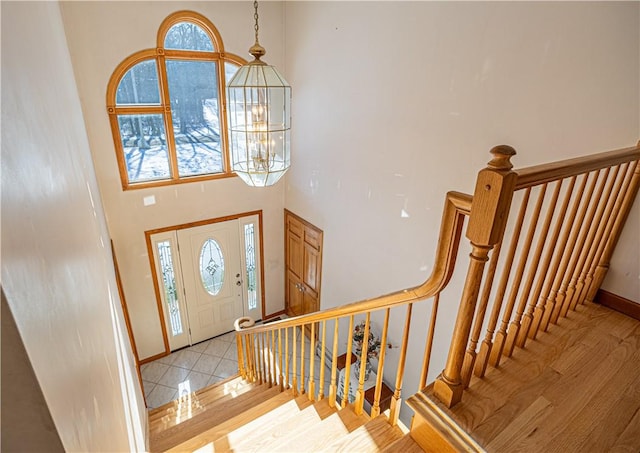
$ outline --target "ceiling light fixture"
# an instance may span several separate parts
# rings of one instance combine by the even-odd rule
[[[254,0],[255,43],[248,51],[255,59],[239,69],[228,83],[227,90],[227,104],[229,119],[229,138],[232,170],[250,186],[264,187],[275,184],[284,174],[290,166],[290,129],[291,87],[275,67],[265,63],[260,58],[267,52],[258,42],[258,2]]]

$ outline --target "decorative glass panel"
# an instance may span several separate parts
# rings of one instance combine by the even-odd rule
[[[162,115],[157,114],[149,115],[118,115],[118,123],[124,154],[125,163],[127,170],[128,179],[131,183],[170,178],[170,173],[164,124]]]
[[[198,51],[213,51],[213,45],[211,40],[205,31],[197,25],[187,22],[181,22],[172,26],[166,34],[164,46],[167,49],[191,50]]]
[[[224,259],[222,251],[217,242],[213,239],[207,239],[202,247],[200,257],[200,270],[203,287],[210,295],[215,296],[220,292],[224,282]]]
[[[166,64],[173,123],[174,135],[176,146],[179,177],[218,173],[223,172],[223,164],[220,139],[220,121],[217,84],[217,71],[216,62],[167,60]]]
[[[134,105],[139,104],[152,105],[156,105],[160,104],[160,98],[157,69],[155,59],[140,62],[127,71],[120,81],[116,94],[116,104],[121,105]]]
[[[247,274],[246,279],[248,283],[247,285],[248,297],[248,308],[249,310],[257,308],[257,294],[256,255],[254,229],[254,224],[244,224],[245,244],[246,270]]]
[[[171,252],[171,246],[169,241],[163,241],[157,243],[159,262],[162,274],[162,278],[166,303],[173,336],[179,335],[183,333],[182,324],[178,302],[178,294]]]

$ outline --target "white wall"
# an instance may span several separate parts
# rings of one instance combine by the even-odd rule
[[[164,352],[160,325],[145,241],[144,231],[238,213],[262,209],[264,225],[265,291],[267,315],[284,309],[283,289],[284,251],[282,228],[283,220],[284,184],[264,189],[250,188],[237,178],[149,189],[122,191],[105,101],[107,83],[115,67],[126,57],[139,50],[155,47],[157,30],[164,18],[177,10],[191,10],[201,13],[211,20],[221,33],[226,51],[248,58],[248,49],[253,43],[253,6],[250,2],[62,2],[63,17],[98,179],[110,233],[114,243],[139,355],[143,359]],[[283,48],[283,5],[278,2],[260,3],[260,42],[268,50],[264,60],[281,68],[284,61]],[[143,207],[143,197],[155,194],[156,205]]]
[[[146,415],[141,391],[136,381],[134,359],[126,335],[117,329],[124,325],[116,287],[104,214],[99,195],[58,3],[52,2],[2,2],[2,286],[65,451],[144,451],[144,426]]]
[[[552,2],[286,2],[286,76],[293,87],[292,167],[286,179],[286,207],[324,230],[322,309],[420,284],[431,272],[444,196],[449,189],[472,193],[476,174],[490,158],[488,150],[496,144],[511,144],[519,153],[512,161],[519,167],[634,145],[640,137],[639,47],[640,3]],[[614,263],[615,280],[607,281],[607,289],[640,302],[639,223],[640,210],[637,202]],[[441,371],[457,301],[444,301],[435,369]],[[419,356],[411,356],[409,369],[419,367]],[[410,379],[403,388],[411,394],[417,387]]]

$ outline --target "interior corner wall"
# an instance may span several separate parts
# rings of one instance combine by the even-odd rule
[[[139,357],[145,359],[165,352],[144,231],[258,210],[263,210],[263,233],[266,315],[284,309],[284,246],[283,229],[284,183],[263,189],[248,187],[239,177],[161,187],[122,191],[114,145],[105,103],[107,84],[116,66],[129,55],[142,49],[155,48],[158,28],[167,15],[180,10],[191,10],[202,14],[211,20],[221,34],[225,50],[249,59],[248,49],[253,43],[253,3],[244,1],[222,2],[179,1],[135,2],[61,2],[64,23],[81,100],[92,154],[110,233],[113,240]],[[260,2],[260,42],[268,50],[264,60],[282,69],[284,61],[283,24],[283,2]],[[144,206],[143,198],[154,195],[156,204]]]
[[[2,385],[0,398],[1,412],[6,415],[1,418],[0,430],[2,434],[0,441],[0,450],[4,452],[35,451],[46,451],[52,453],[65,452],[61,441],[21,339],[3,291],[1,291],[1,364],[0,368]]]
[[[141,451],[145,449],[146,414],[141,388],[134,379],[135,367],[132,351],[116,327],[122,320],[104,215],[98,191],[78,95],[59,8],[58,2],[2,2],[2,163],[2,286],[32,367],[65,451]],[[3,422],[15,414],[2,412]]]
[[[420,284],[431,274],[445,193],[451,190],[472,193],[477,173],[490,160],[489,149],[498,144],[511,144],[519,153],[512,159],[516,168],[634,145],[640,137],[639,2],[286,2],[286,76],[293,88],[292,166],[286,177],[285,207],[325,230],[321,308],[336,306]],[[637,300],[640,287],[638,205],[637,201],[612,263],[611,276],[604,287]],[[441,301],[433,370],[442,370],[458,301]],[[469,253],[467,241],[461,245],[460,257]],[[414,391],[415,383],[407,382],[402,391]]]

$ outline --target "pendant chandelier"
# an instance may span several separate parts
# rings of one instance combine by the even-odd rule
[[[275,67],[267,64],[259,59],[267,52],[258,42],[258,3],[254,0],[255,43],[248,51],[255,59],[239,69],[228,83],[227,90],[227,104],[229,119],[229,138],[232,170],[250,186],[264,187],[272,185],[280,179],[290,166],[290,121],[291,87]]]

